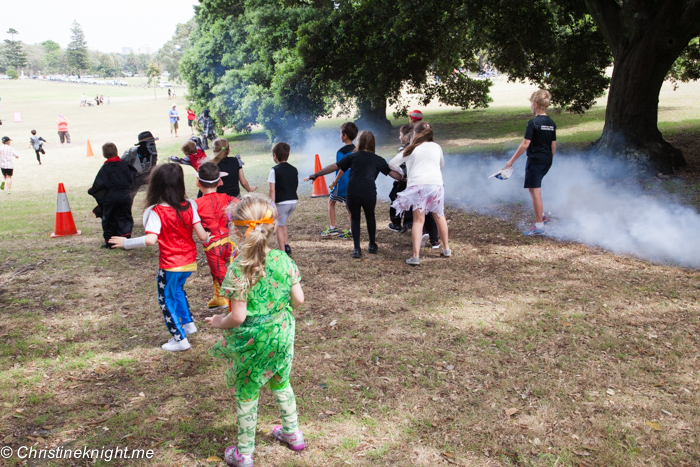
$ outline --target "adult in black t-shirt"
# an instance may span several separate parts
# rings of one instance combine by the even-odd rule
[[[543,177],[547,174],[551,166],[556,149],[556,126],[553,120],[545,113],[551,101],[551,94],[545,90],[539,90],[531,95],[531,111],[536,117],[528,121],[524,138],[522,142],[510,160],[505,164],[508,169],[527,150],[528,160],[526,165],[525,182],[524,187],[529,190],[533,202],[536,224],[524,235],[541,235],[545,233],[545,224],[547,220],[544,216],[544,210],[541,195],[541,186]]]
[[[339,161],[324,168],[320,171],[306,178],[305,181],[314,180],[318,177],[339,170],[346,171],[351,168],[346,195],[346,202],[351,214],[351,227],[354,245],[353,258],[360,258],[362,254],[360,246],[360,229],[361,211],[364,211],[369,237],[369,244],[368,253],[376,254],[378,247],[375,241],[376,223],[374,211],[376,204],[376,179],[379,173],[390,176],[397,180],[402,180],[402,175],[390,169],[386,160],[375,154],[375,139],[373,134],[368,131],[359,132],[357,151],[349,154]]]

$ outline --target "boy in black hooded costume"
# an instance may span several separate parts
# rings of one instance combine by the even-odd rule
[[[211,118],[209,109],[204,109],[202,114],[197,121],[202,130],[202,145],[204,150],[209,149],[208,142],[217,139],[217,136],[215,132],[213,119]]]
[[[136,175],[129,191],[132,201],[138,192],[147,185],[150,172],[156,165],[158,156],[155,141],[159,139],[154,137],[150,131],[143,131],[138,136],[138,142],[131,148],[125,151],[121,159],[136,170]]]

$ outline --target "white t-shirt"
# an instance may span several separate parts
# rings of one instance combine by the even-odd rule
[[[268,183],[276,184],[276,178],[274,168],[271,168],[268,177]],[[280,204],[278,205],[287,204],[297,204],[297,200],[286,200],[288,201],[283,201],[275,204]],[[273,202],[274,203],[274,200],[272,200]]]
[[[144,232],[154,233],[160,235],[162,224],[160,219],[157,213],[153,211],[154,205],[149,207],[144,211],[143,218]],[[201,220],[197,210],[197,205],[195,200],[188,199],[193,211],[193,225],[201,221]],[[163,203],[161,205],[166,206],[168,205]]]
[[[402,172],[400,168],[401,163],[406,163],[408,176],[407,186],[424,185],[443,185],[443,180],[441,170],[444,166],[444,161],[443,152],[441,146],[434,142],[424,142],[415,148],[411,155],[404,157],[402,151],[388,163],[391,169],[400,173]]]

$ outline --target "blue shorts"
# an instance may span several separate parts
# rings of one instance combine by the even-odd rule
[[[329,199],[332,201],[346,203],[346,198],[337,195],[338,189],[336,185],[331,191],[329,195]]]
[[[524,188],[541,188],[542,180],[543,178],[548,172],[551,167],[552,163],[532,159],[528,158],[526,165]]]

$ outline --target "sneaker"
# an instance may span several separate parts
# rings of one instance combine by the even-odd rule
[[[523,232],[524,235],[529,236],[536,236],[543,235],[545,232],[545,228],[537,229],[534,225],[529,231]]]
[[[406,263],[410,265],[419,265],[420,263],[420,259],[418,258],[413,257],[406,260]]]
[[[404,233],[409,230],[409,227],[405,225],[401,228],[400,233]]]
[[[550,219],[549,219],[545,216],[543,216],[543,223],[546,225],[550,223]]]
[[[253,461],[252,454],[241,454],[238,450],[236,446],[230,446],[226,448],[225,453],[224,459],[227,465],[233,467],[254,467]]]
[[[182,326],[186,334],[189,335],[193,334],[197,332],[197,328],[193,321]]]
[[[348,230],[343,230],[338,237],[338,238],[345,239],[352,239],[353,237],[352,232]]]
[[[111,249],[112,244],[109,244],[105,243],[101,245],[100,248],[105,249]]]
[[[442,256],[447,257],[451,257],[452,255],[451,249],[442,249]]]
[[[394,232],[401,233],[402,229],[403,228],[399,225],[395,225],[397,224],[390,223],[388,226],[389,230],[393,231]]]
[[[183,165],[191,165],[190,161],[188,159],[180,158],[179,158],[175,156],[169,156],[169,161]]]
[[[436,242],[431,241],[430,244],[432,249],[440,249],[441,247],[441,245],[439,241],[434,241]]]
[[[178,342],[175,338],[171,338],[168,342],[162,345],[162,349],[170,351],[180,351],[189,349],[191,346],[186,338],[179,341]]]
[[[285,245],[284,248],[284,250],[286,254],[291,256],[292,252],[290,247],[289,245]]]
[[[361,249],[357,248],[355,249],[353,249],[352,258],[358,259],[356,258],[361,258],[362,254],[362,253]]]
[[[376,244],[370,244],[368,250],[369,253],[372,254],[376,254],[378,250],[378,245]]]
[[[277,425],[273,428],[272,433],[273,437],[279,441],[287,444],[288,448],[294,451],[300,451],[305,448],[305,444],[303,434],[299,428],[296,433],[291,434],[287,434],[283,432],[283,426]]]
[[[423,234],[421,241],[421,248],[424,248],[429,240],[429,234]]]
[[[321,237],[329,237],[338,236],[342,233],[337,228],[333,228],[329,227],[321,233]]]

